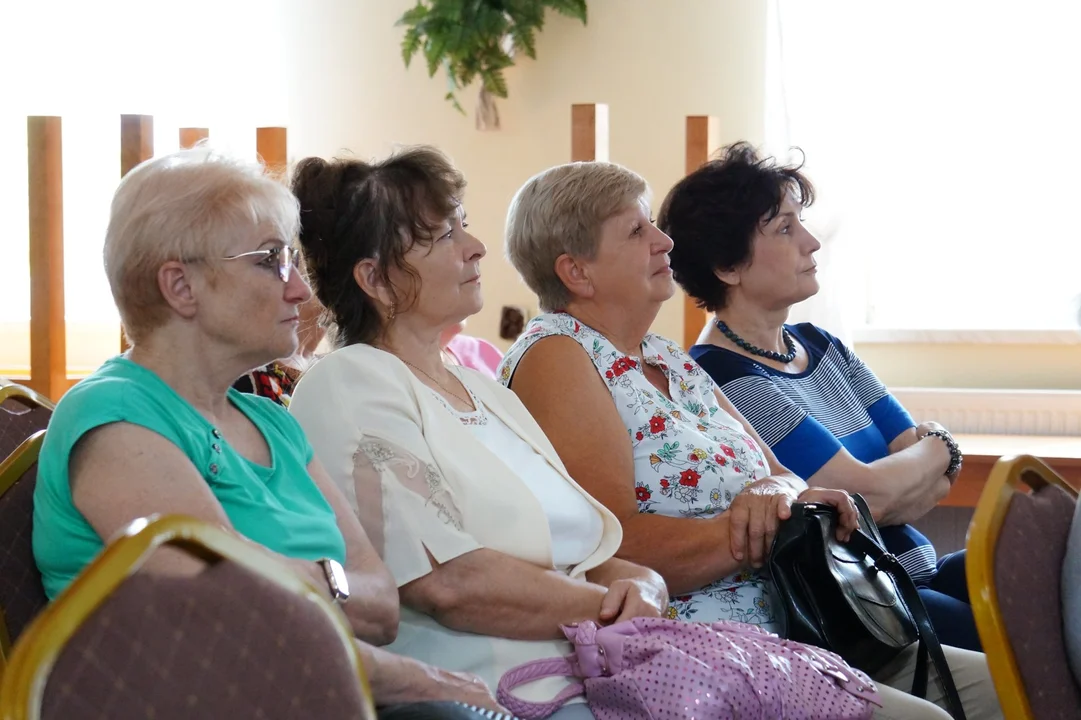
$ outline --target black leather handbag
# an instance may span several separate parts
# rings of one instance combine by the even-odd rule
[[[965,720],[963,708],[939,642],[913,581],[897,559],[884,548],[883,540],[862,496],[852,495],[859,512],[859,528],[845,544],[835,539],[839,513],[832,506],[812,503],[793,503],[791,517],[780,525],[767,562],[776,607],[782,608],[782,637],[834,651],[853,666],[873,675],[913,643],[919,643],[912,695],[925,698],[928,679],[928,655],[934,665],[943,689],[948,711],[955,720]]]

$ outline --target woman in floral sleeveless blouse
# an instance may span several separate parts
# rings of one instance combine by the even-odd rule
[[[796,498],[830,503],[842,509],[846,534],[855,523],[855,509],[844,492],[808,489],[802,481],[783,468],[710,379],[677,345],[647,331],[663,304],[675,292],[667,255],[672,242],[651,223],[644,179],[610,163],[585,163],[557,167],[530,180],[512,202],[506,233],[508,256],[536,294],[545,313],[533,319],[506,355],[499,378],[514,390],[544,429],[572,473],[618,517],[626,530],[621,554],[662,573],[672,594],[670,616],[702,621],[729,620],[756,624],[774,632],[779,621],[759,572],[778,524]]]
[[[796,500],[831,504],[841,511],[839,535],[843,541],[856,525],[856,510],[844,491],[811,488],[781,465],[771,451],[701,368],[675,343],[648,331],[664,304],[676,292],[667,258],[673,242],[652,224],[646,182],[633,172],[607,162],[564,164],[533,177],[517,193],[508,212],[505,241],[508,256],[528,286],[538,295],[541,311],[505,355],[499,378],[518,395],[555,447],[572,477],[619,518],[625,535],[617,555],[660,572],[672,594],[669,616],[696,621],[734,620],[777,631],[781,608],[772,608],[762,568],[778,525]],[[928,701],[908,695],[916,662],[914,646],[876,676],[884,706],[876,718],[947,718],[937,685],[929,689]],[[946,647],[947,657],[969,718],[1001,718],[984,655]]]

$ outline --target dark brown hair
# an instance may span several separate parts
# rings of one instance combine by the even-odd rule
[[[297,163],[291,187],[300,204],[300,240],[312,288],[334,326],[334,343],[340,347],[357,343],[370,343],[382,334],[386,322],[374,300],[357,285],[352,271],[361,260],[375,259],[379,278],[393,289],[395,312],[407,312],[419,293],[419,278],[403,257],[416,243],[429,244],[445,219],[451,216],[461,200],[466,182],[448,158],[434,147],[418,146],[401,150],[374,164],[354,159],[326,160],[312,156]],[[408,287],[394,287],[388,275],[391,268],[405,272],[410,279]]]
[[[673,247],[669,256],[674,279],[699,307],[712,312],[726,305],[728,286],[716,276],[715,270],[730,270],[741,266],[751,259],[754,239],[760,226],[776,217],[787,194],[792,191],[803,208],[814,203],[814,187],[801,172],[802,165],[781,166],[772,158],[760,158],[753,146],[744,141],[722,148],[717,156],[678,182],[669,192],[660,209],[657,226],[673,240]]]

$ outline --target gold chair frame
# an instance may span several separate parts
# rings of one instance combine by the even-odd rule
[[[311,584],[297,576],[272,557],[251,544],[222,529],[189,517],[170,515],[139,519],[127,526],[31,624],[17,643],[6,672],[0,679],[0,720],[38,720],[49,675],[62,649],[81,625],[97,610],[125,579],[136,573],[154,552],[164,546],[176,547],[206,562],[227,559],[297,595],[315,604],[333,624],[361,687],[366,706],[361,720],[376,720],[367,677],[356,648],[352,632],[344,618]]]
[[[55,410],[55,404],[43,395],[25,386],[0,379],[0,403],[10,398],[14,398],[27,400],[51,410]]]
[[[977,628],[1004,716],[1011,720],[1037,720],[1033,715],[1001,612],[995,581],[995,549],[1012,499],[1027,487],[1034,491],[1050,485],[1057,485],[1076,500],[1078,492],[1044,462],[1032,456],[1003,457],[994,465],[976,507],[969,530],[966,546],[967,582]]]
[[[0,460],[0,498],[4,495],[25,473],[38,459],[46,432],[40,429],[25,440],[6,458]],[[0,606],[0,678],[4,674],[5,668],[12,651],[12,643],[3,608]]]

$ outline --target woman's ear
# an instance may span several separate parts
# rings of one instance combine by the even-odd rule
[[[714,270],[714,275],[725,284],[731,286],[735,286],[740,284],[740,279],[741,273],[738,268],[728,269],[729,270],[717,269]]]
[[[554,269],[556,274],[573,297],[588,299],[593,297],[595,290],[587,268],[569,255],[565,253],[556,258]]]
[[[375,260],[369,258],[357,262],[353,269],[353,277],[359,288],[385,308],[393,307],[395,303],[395,298],[388,285],[380,276]]]
[[[183,318],[188,319],[193,318],[197,310],[197,304],[196,293],[192,285],[192,278],[187,265],[179,261],[168,261],[159,268],[157,275],[157,281],[159,289],[166,303]]]

